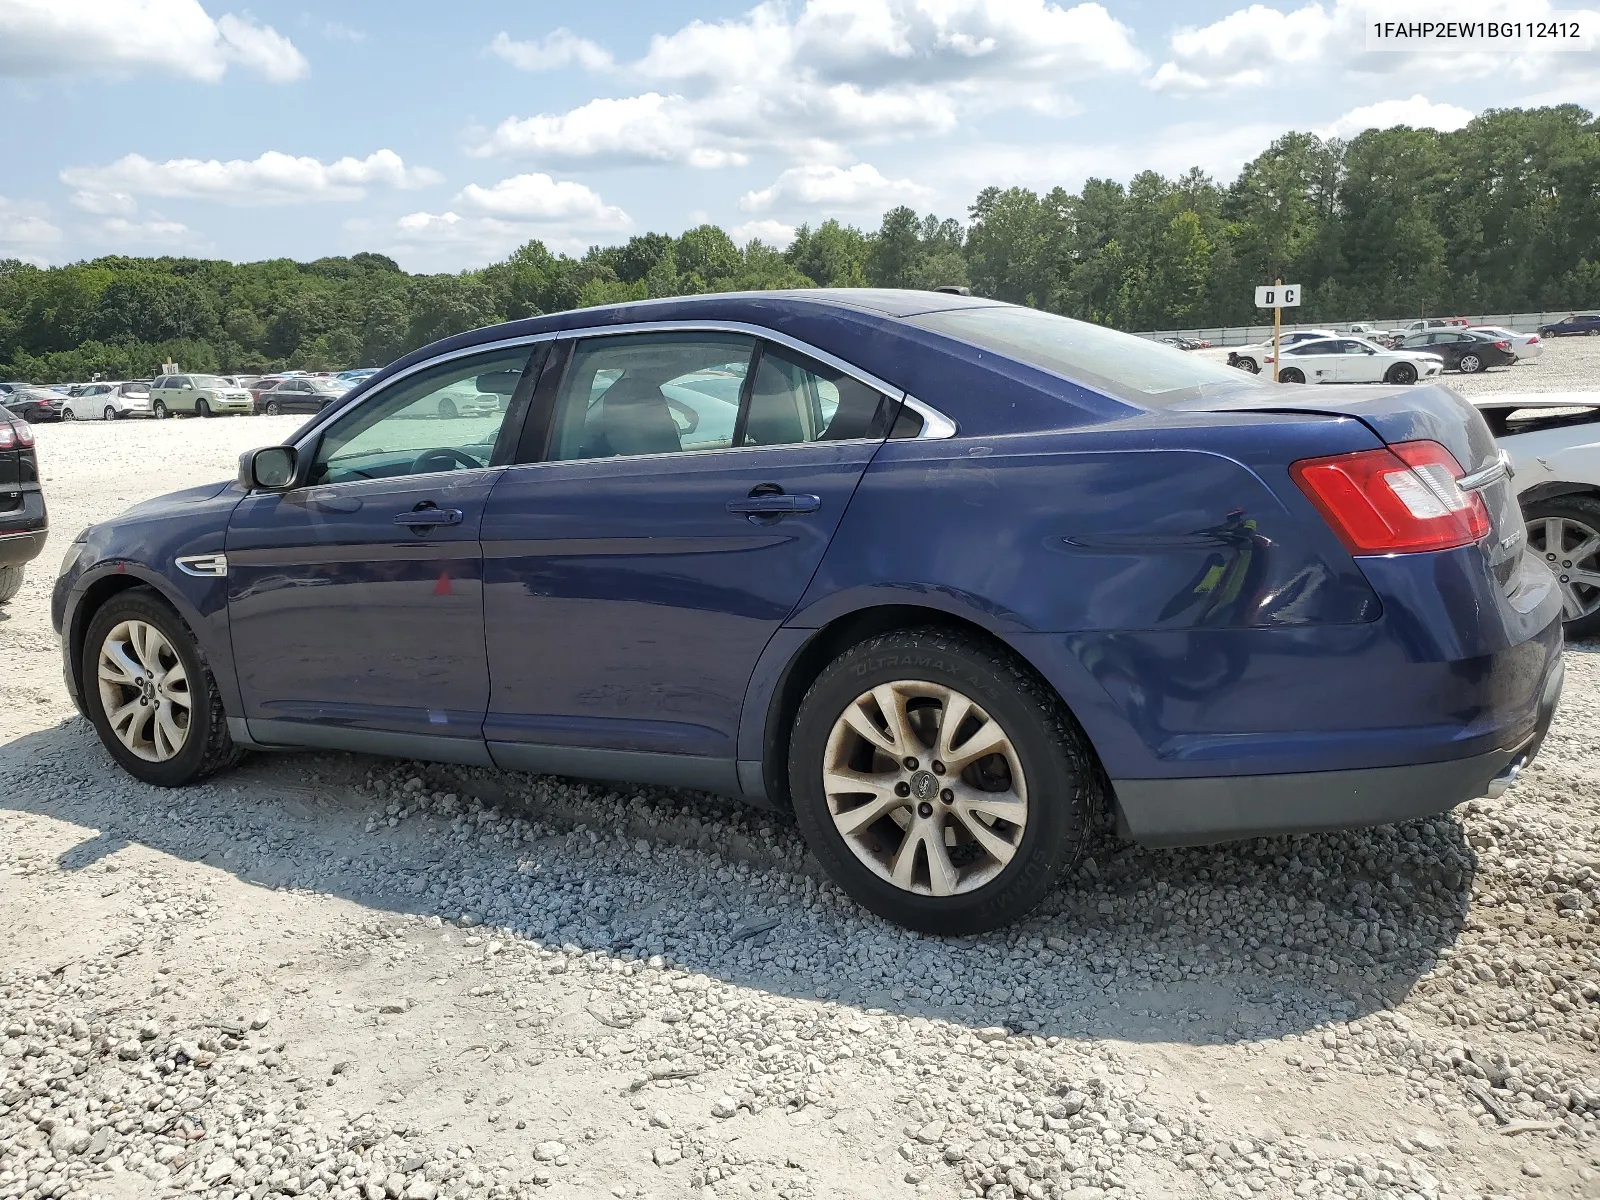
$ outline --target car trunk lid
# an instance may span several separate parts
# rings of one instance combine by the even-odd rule
[[[1501,461],[1500,450],[1483,417],[1468,401],[1443,385],[1315,387],[1283,385],[1199,397],[1175,407],[1204,411],[1248,411],[1314,413],[1358,419],[1387,445],[1428,439],[1447,447],[1467,477],[1489,475],[1489,481],[1477,488],[1489,512],[1493,528],[1482,546],[1489,566],[1502,585],[1510,586],[1518,557],[1523,551],[1524,527],[1508,472],[1497,476],[1496,467]]]

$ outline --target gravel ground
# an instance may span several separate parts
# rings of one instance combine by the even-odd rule
[[[143,497],[231,472],[238,451],[285,436],[294,417],[41,427],[38,441],[57,535],[19,597],[0,613],[0,656],[11,675],[0,726],[0,924],[11,931],[0,957],[0,1198],[309,1195],[349,1199],[536,1196],[1019,1197],[1561,1197],[1600,1196],[1600,659],[1584,646],[1569,651],[1567,695],[1541,759],[1506,796],[1401,827],[1183,851],[1147,851],[1106,840],[1031,920],[1003,934],[950,941],[916,936],[863,915],[820,877],[791,824],[694,794],[334,755],[255,756],[237,771],[181,793],[144,787],[116,771],[65,697],[47,611],[49,575],[72,532]],[[1568,389],[1591,377],[1600,343],[1556,343],[1541,363],[1468,379],[1469,387]]]

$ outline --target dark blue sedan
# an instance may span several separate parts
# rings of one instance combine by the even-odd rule
[[[84,531],[65,561],[52,606],[71,692],[118,764],[148,783],[180,786],[233,763],[247,750],[317,747],[704,789],[794,814],[817,856],[845,889],[874,912],[930,932],[980,931],[1025,915],[1073,860],[1102,810],[1141,843],[1175,845],[1380,823],[1432,814],[1504,787],[1537,751],[1561,688],[1561,597],[1547,569],[1528,555],[1506,468],[1481,417],[1445,387],[1366,387],[1309,393],[1100,327],[989,300],[923,292],[846,290],[700,296],[553,314],[457,336],[400,359],[315,417],[287,444],[244,455],[238,479],[166,496]]]

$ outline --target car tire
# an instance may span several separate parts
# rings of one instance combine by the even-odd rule
[[[265,407],[265,411],[267,415],[277,416],[281,414],[282,410],[280,403],[276,400],[272,400],[267,403]]]
[[[84,642],[80,668],[85,712],[112,758],[128,773],[146,783],[163,787],[184,786],[238,763],[244,755],[229,736],[224,709],[204,654],[184,621],[152,588],[138,587],[116,594],[91,617]],[[152,716],[142,720],[134,713],[128,731],[128,743],[115,731],[105,709],[107,701],[139,699],[141,711],[147,707],[141,694],[151,696]],[[100,667],[103,652],[112,668],[142,682],[102,681]],[[163,710],[183,735],[175,748],[159,732]],[[126,671],[123,662],[139,668],[144,674]],[[174,682],[180,666],[182,688]]]
[[[455,419],[459,414],[458,407],[450,397],[442,397],[438,404],[438,416],[446,419]]]
[[[152,415],[154,419],[161,420],[168,418],[168,410],[164,402],[158,400],[153,402],[152,409]]]
[[[1567,573],[1587,562],[1591,572],[1600,573],[1600,552],[1592,552],[1580,559],[1572,558],[1561,552],[1579,547],[1592,540],[1600,541],[1600,496],[1570,494],[1534,502],[1524,509],[1529,551],[1547,563],[1560,582],[1564,605],[1563,625],[1566,636],[1571,639],[1591,638],[1600,635],[1600,588],[1578,581],[1576,588]],[[1552,549],[1546,532],[1551,521],[1560,522],[1564,532],[1563,545]]]
[[[794,811],[806,842],[829,874],[857,903],[888,920],[929,934],[958,935],[982,932],[1019,920],[1038,904],[1076,860],[1085,842],[1098,771],[1088,740],[1045,682],[1007,652],[961,632],[930,628],[891,632],[869,638],[839,656],[812,682],[796,714],[787,766]],[[933,758],[965,729],[956,753],[980,736],[1004,750],[982,756],[943,778],[944,764]],[[842,771],[880,776],[864,805],[847,806],[852,793],[829,790],[824,778]],[[850,815],[880,805],[880,816],[868,826],[848,827]],[[939,733],[940,722],[959,704],[964,715],[947,739]],[[895,736],[878,700],[881,695],[896,707]],[[881,719],[875,743],[867,739],[859,722]],[[934,881],[933,836],[940,849],[939,882]],[[1009,823],[998,814],[1001,805],[1022,819]],[[903,757],[886,753],[885,744],[914,752]],[[988,841],[973,834],[974,823],[983,825]],[[956,853],[945,852],[947,830]]]
[[[209,404],[207,400],[203,398],[196,399],[194,410],[195,415],[203,419],[209,418],[213,415]]]
[[[1261,368],[1255,359],[1248,357],[1240,356],[1234,365],[1241,369],[1253,374],[1259,374]]]
[[[61,417],[63,421],[76,421],[75,411],[70,407],[64,407],[61,412]]]
[[[119,415],[114,406],[107,406],[103,412],[103,419],[108,422],[117,420]]]
[[[1385,382],[1398,385],[1413,385],[1419,376],[1416,369],[1411,363],[1395,363],[1386,373]]]
[[[1299,368],[1290,367],[1281,369],[1278,374],[1278,382],[1288,384],[1305,384],[1305,376]]]
[[[24,577],[24,565],[7,565],[0,567],[0,604],[4,604],[15,596],[21,587]]]
[[[1467,354],[1462,356],[1458,363],[1458,370],[1463,374],[1473,374],[1484,370],[1484,362],[1479,356],[1472,354]]]

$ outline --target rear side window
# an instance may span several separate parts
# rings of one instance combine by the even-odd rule
[[[1097,325],[1018,306],[998,305],[936,312],[906,318],[909,323],[1035,367],[1118,398],[1144,406],[1187,399],[1205,390],[1270,387],[1264,379],[1174,348]]]
[[[889,401],[881,393],[849,375],[784,348],[764,343],[752,387],[740,446],[774,445],[884,437],[888,431]]]

